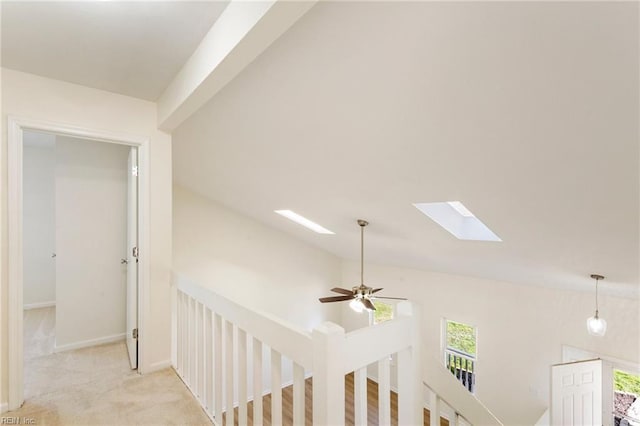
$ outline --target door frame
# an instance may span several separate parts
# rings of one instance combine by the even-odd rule
[[[603,361],[602,368],[603,392],[603,424],[606,426],[611,424],[613,409],[613,369],[621,369],[632,372],[635,374],[640,374],[640,364],[614,357],[575,347],[567,345],[562,345],[562,360],[564,364],[574,360],[599,358]]]
[[[138,199],[138,243],[140,248],[138,284],[138,321],[139,335],[138,344],[139,374],[145,373],[149,366],[147,359],[145,332],[149,309],[149,278],[150,274],[149,249],[149,138],[141,136],[89,128],[50,121],[8,116],[8,204],[7,208],[8,218],[8,373],[9,377],[8,410],[18,409],[24,401],[23,330],[23,232],[22,228],[23,212],[23,131],[31,130],[97,141],[137,147],[138,153],[139,186]]]

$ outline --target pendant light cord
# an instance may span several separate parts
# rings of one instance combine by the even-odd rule
[[[598,286],[599,278],[596,278],[596,319],[598,316],[599,311],[598,306]]]
[[[361,225],[361,285],[364,286],[364,226]]]

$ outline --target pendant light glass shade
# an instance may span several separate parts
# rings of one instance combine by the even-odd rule
[[[606,320],[599,318],[597,311],[594,317],[590,317],[587,321],[587,327],[589,334],[597,336],[602,336],[606,333],[607,325]]]
[[[596,336],[604,336],[606,332],[607,327],[607,323],[604,319],[599,317],[598,302],[598,284],[599,280],[604,279],[604,276],[595,274],[592,274],[590,277],[596,280],[596,308],[594,316],[588,318],[586,323],[589,334]]]

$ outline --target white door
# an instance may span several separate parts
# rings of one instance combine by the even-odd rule
[[[128,196],[127,219],[127,246],[128,250],[127,259],[127,291],[126,314],[126,342],[131,368],[136,370],[137,366],[137,341],[138,319],[138,261],[137,257],[138,243],[138,176],[137,148],[131,148],[129,153],[128,166]]]
[[[126,266],[120,263],[127,250],[127,159],[129,150],[127,146],[57,136],[56,145],[56,350],[65,350],[122,340],[125,334],[126,314]]]
[[[552,366],[551,409],[551,426],[601,426],[603,422],[602,397],[602,363],[601,359],[597,359],[556,365]]]

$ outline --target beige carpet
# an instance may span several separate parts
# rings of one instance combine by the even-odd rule
[[[19,410],[4,413],[3,417],[10,416],[31,419],[37,425],[211,425],[210,421],[182,382],[172,370],[168,369],[142,376],[130,369],[124,342],[59,353],[52,353],[51,338],[54,328],[39,321],[35,315],[45,322],[51,319],[51,312],[32,312],[41,310],[26,311],[25,319],[25,404]],[[40,334],[26,335],[29,331],[40,330]]]

